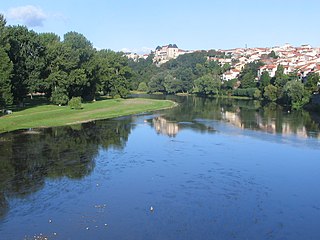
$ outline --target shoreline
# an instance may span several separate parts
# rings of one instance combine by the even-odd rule
[[[16,111],[12,114],[0,117],[0,135],[6,133],[18,130],[33,128],[44,128],[74,125],[99,120],[128,116],[141,113],[163,110],[175,107],[178,105],[176,102],[168,100],[157,100],[141,98],[132,98],[128,99],[111,99],[82,104],[84,109],[78,110],[72,110],[67,106],[45,105],[38,106],[19,111]]]

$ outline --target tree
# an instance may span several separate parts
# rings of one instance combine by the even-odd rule
[[[193,84],[193,80],[195,77],[195,75],[193,73],[191,68],[189,68],[179,67],[173,74],[173,76],[181,82],[180,87],[182,92],[188,92],[192,91]]]
[[[292,107],[294,109],[299,109],[309,102],[310,98],[310,93],[305,89],[303,84],[301,82],[297,81],[288,81],[284,87],[284,92],[287,98],[288,98],[288,102]]]
[[[32,32],[33,31],[29,32],[27,28],[22,26],[10,26],[7,28],[8,34],[8,42],[10,46],[8,51],[8,55],[13,64],[13,71],[11,77],[12,89],[13,95],[15,100],[21,102],[25,96],[26,96],[30,89],[35,90],[37,83],[37,79],[39,68],[38,61],[39,55],[42,50],[36,39],[36,33]]]
[[[269,58],[277,59],[278,57],[274,51],[272,50],[268,55]]]
[[[89,83],[93,80],[89,78],[92,69],[89,63],[93,56],[94,52],[93,46],[89,40],[87,40],[85,36],[79,33],[75,32],[69,32],[64,35],[64,39],[63,43],[65,47],[70,53],[68,57],[72,59],[74,65],[64,70],[68,73],[68,83],[67,88],[69,99],[73,97],[79,96],[85,98],[89,98],[87,97],[96,91],[89,88],[96,86]],[[93,96],[88,97],[93,99]]]
[[[4,49],[0,46],[0,107],[4,107],[9,104],[12,104],[13,98],[13,96],[11,90],[11,84],[10,77],[13,67],[12,63],[11,63],[9,58]]]
[[[262,91],[264,91],[264,88],[270,84],[271,77],[270,77],[268,72],[264,71],[261,76],[260,79],[259,85],[259,89]]]
[[[264,88],[264,92],[263,95],[265,99],[269,101],[274,102],[278,99],[277,95],[278,91],[278,88],[276,86],[269,84],[271,85],[269,85]]]
[[[9,58],[6,51],[8,47],[6,39],[6,21],[3,15],[1,13],[0,16],[0,107],[4,107],[9,104],[12,104],[13,98],[11,87],[12,89],[12,87],[10,79],[13,68],[13,65]]]
[[[52,93],[51,97],[51,101],[56,104],[61,105],[63,105],[67,104],[68,100],[69,100],[66,89],[65,88],[55,87]]]
[[[289,81],[289,79],[288,75],[284,74],[284,68],[283,66],[279,64],[275,73],[274,81],[275,85],[279,88],[283,88],[288,81]]]
[[[208,74],[199,78],[194,81],[194,93],[196,93],[200,95],[218,95],[220,91],[221,83],[219,76],[212,76]]]
[[[246,74],[242,76],[241,83],[240,87],[243,88],[252,88],[256,87],[255,76],[252,72],[247,72]]]
[[[166,73],[164,72],[160,72],[160,73],[152,77],[149,82],[148,85],[149,90],[147,90],[151,93],[158,92],[165,92],[164,81],[164,77],[165,79]]]
[[[319,74],[315,73],[311,73],[309,74],[308,74],[306,78],[305,89],[312,94],[312,93],[317,92],[318,92],[319,88],[318,85],[320,81]]]
[[[113,51],[109,50],[101,50],[97,53],[99,58],[98,62],[99,66],[99,73],[98,73],[100,81],[99,86],[99,90],[104,92],[104,94],[108,94],[112,97],[119,95],[121,97],[125,97],[129,94],[130,86],[128,81],[132,75],[132,71],[128,64],[128,59],[121,54],[123,53],[117,53]]]
[[[261,97],[261,91],[259,89],[255,89],[254,94],[253,95],[254,99],[260,99]]]
[[[178,92],[181,92],[182,88],[182,82],[181,80],[174,77],[170,74],[167,74],[164,79],[164,85],[166,92],[170,94],[172,93],[174,94]]]
[[[254,61],[256,62],[251,62],[245,65],[239,76],[239,81],[240,79],[241,83],[240,87],[243,88],[255,88],[257,84],[256,84],[255,80],[257,76],[258,69],[263,65],[263,63],[259,61]]]

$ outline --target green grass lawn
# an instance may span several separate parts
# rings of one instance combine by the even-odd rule
[[[111,99],[93,102],[94,103],[86,103],[82,105],[84,109],[78,110],[72,110],[67,106],[45,105],[32,107],[21,111],[14,111],[13,114],[0,117],[0,133],[21,129],[44,127],[60,126],[81,123],[101,119],[105,119],[151,111],[173,107],[175,103],[171,101],[163,100],[155,100],[139,98],[132,99]]]

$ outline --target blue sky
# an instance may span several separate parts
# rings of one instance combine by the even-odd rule
[[[151,0],[93,0],[87,1],[69,0],[0,0],[0,12],[4,14],[9,25],[25,25],[38,32],[54,32],[61,36],[69,31],[76,31],[82,33],[92,42],[95,47],[116,50],[128,49],[138,52],[149,51],[159,45],[164,45],[170,43],[176,43],[181,49],[224,49],[247,46],[252,47],[269,47],[289,43],[296,46],[303,44],[309,44],[315,47],[320,47],[320,0],[314,0],[223,0],[183,0],[163,0],[159,1]]]

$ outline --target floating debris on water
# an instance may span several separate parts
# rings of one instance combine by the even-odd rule
[[[106,204],[100,204],[102,205],[98,204],[93,207],[98,208],[102,209],[101,208],[103,209],[106,208]]]
[[[32,237],[25,236],[24,240],[48,240],[49,238],[41,233],[39,235],[35,235]]]

